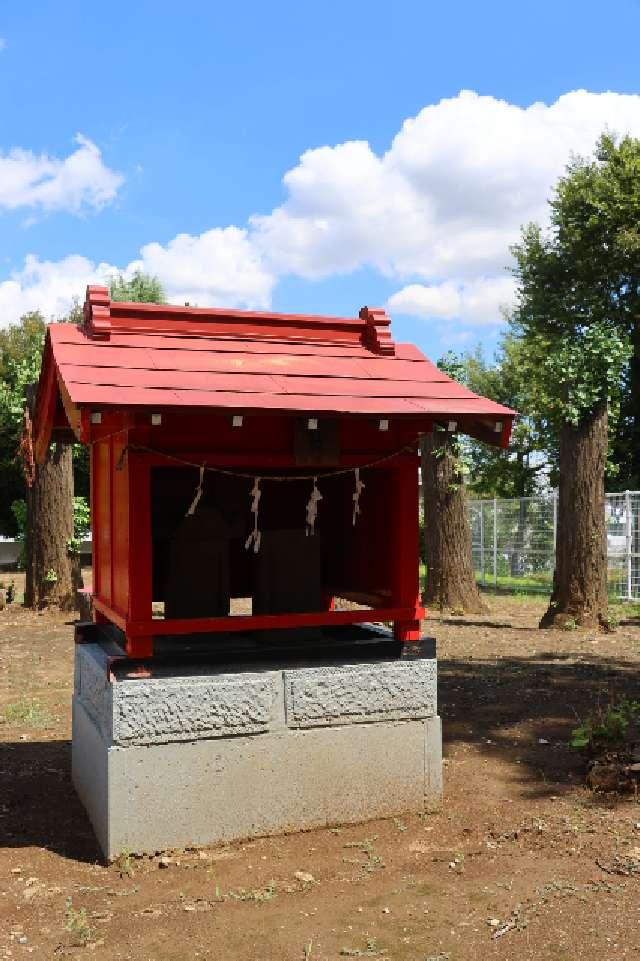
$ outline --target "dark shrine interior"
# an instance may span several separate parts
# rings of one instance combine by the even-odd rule
[[[306,535],[306,507],[313,487],[310,479],[275,481],[267,479],[274,470],[254,468],[249,473],[262,477],[258,519],[261,541],[258,553],[244,545],[254,525],[251,509],[253,477],[230,476],[214,471],[205,471],[202,495],[192,516],[187,515],[198,488],[199,470],[194,467],[156,467],[151,470],[151,500],[153,555],[153,603],[164,602],[165,618],[193,618],[226,616],[232,613],[231,598],[250,599],[250,607],[241,613],[268,614],[326,611],[335,597],[374,607],[388,604],[392,589],[391,512],[391,469],[379,468],[367,471],[357,524],[353,525],[354,472],[325,477],[318,471],[318,486],[321,493],[314,535]],[[308,475],[309,469],[302,468],[296,473]],[[297,471],[287,471],[291,479]]]

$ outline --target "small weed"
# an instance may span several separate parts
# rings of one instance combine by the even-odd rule
[[[573,631],[577,629],[577,623],[575,618],[568,618],[562,625],[562,629],[566,631]]]
[[[611,610],[610,609],[604,621],[604,626],[608,632],[614,633],[620,626],[620,617],[618,613]]]
[[[599,708],[585,719],[582,723],[572,730],[569,743],[571,747],[579,750],[595,748],[606,743],[619,743],[623,741],[628,728],[633,723],[640,720],[640,700],[633,700],[624,698],[618,702],[610,705],[605,709]]]
[[[264,888],[249,890],[241,888],[234,891],[229,891],[228,896],[236,900],[243,901],[251,901],[261,903],[271,900],[276,896],[277,890],[275,881],[271,880]]]
[[[117,860],[117,866],[120,872],[121,877],[125,875],[129,877],[133,876],[132,853],[125,849],[120,854]]]
[[[11,724],[22,724],[37,727],[41,727],[46,726],[50,719],[47,713],[37,700],[27,698],[23,698],[18,701],[10,704],[6,707],[2,716],[4,721]]]
[[[92,940],[92,931],[87,918],[86,908],[75,910],[72,905],[71,898],[66,901],[65,921],[64,928],[71,935],[76,946],[84,946]]]
[[[393,822],[394,826],[398,831],[403,832],[407,830],[407,826],[401,819],[397,818],[393,818]]]
[[[48,583],[56,583],[58,579],[57,573],[54,568],[50,568],[44,575],[44,581]]]
[[[354,858],[343,858],[343,862],[348,863],[360,864],[365,872],[372,873],[379,868],[384,868],[385,864],[384,859],[374,853],[373,842],[377,840],[377,836],[368,839],[364,839],[360,841],[347,842],[344,846],[346,848],[355,848],[361,851],[365,856],[364,862]]]
[[[15,600],[16,593],[15,588],[15,583],[12,579],[7,585],[4,581],[0,581],[0,590],[5,590],[5,596],[6,604],[12,604]]]
[[[376,938],[370,937],[365,940],[365,949],[346,947],[340,948],[339,955],[347,957],[372,957],[386,955],[387,953],[386,949],[380,947]]]

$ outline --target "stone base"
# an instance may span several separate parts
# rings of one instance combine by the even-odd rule
[[[91,820],[100,845],[108,860],[125,851],[144,853],[373,818],[437,806],[442,792],[441,731],[436,709],[436,661],[432,658],[332,663],[249,665],[245,671],[215,666],[155,669],[153,678],[128,677],[122,668],[109,672],[110,643],[77,644],[73,712],[73,782]]]

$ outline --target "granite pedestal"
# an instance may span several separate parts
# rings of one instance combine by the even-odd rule
[[[257,654],[247,661],[221,663],[173,658],[151,664],[151,676],[136,674],[126,659],[112,660],[122,652],[111,640],[76,644],[72,760],[73,782],[86,809],[105,857],[111,860],[124,851],[147,853],[379,817],[438,806],[442,790],[441,731],[436,699],[436,657],[399,658],[372,653],[371,647],[351,648],[343,656],[333,648],[311,660],[283,652],[264,661]]]

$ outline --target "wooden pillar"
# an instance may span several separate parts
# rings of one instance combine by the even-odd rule
[[[128,611],[128,620],[135,621],[143,620],[148,621],[152,616],[152,549],[150,467],[134,453],[129,452],[128,459],[129,480],[128,545],[129,598]],[[129,657],[143,658],[153,656],[153,636],[132,636],[127,634],[127,653]]]
[[[419,558],[419,498],[418,457],[403,458],[402,463],[391,471],[391,512],[392,590],[392,606],[406,608],[414,612],[414,616],[404,620],[394,622],[394,636],[404,643],[418,640],[420,635]]]

